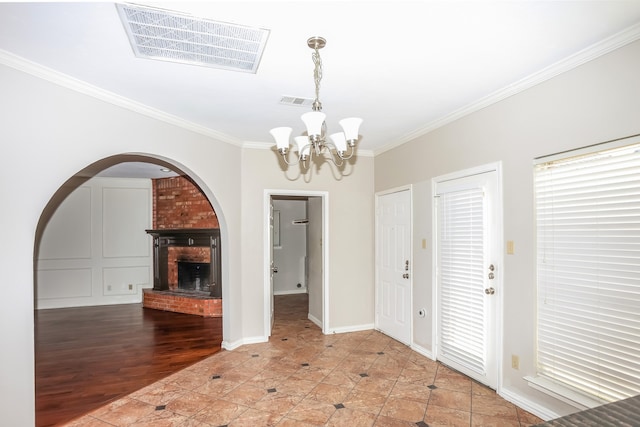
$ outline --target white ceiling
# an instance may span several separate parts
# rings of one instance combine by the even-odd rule
[[[640,37],[640,1],[360,1],[235,1],[136,2],[225,22],[270,29],[265,51],[256,74],[135,58],[114,3],[78,2],[52,3],[0,3],[0,62],[10,63],[24,59],[121,97],[184,121],[198,129],[232,143],[256,146],[273,143],[268,130],[278,126],[292,126],[296,135],[304,132],[299,116],[309,109],[278,104],[283,95],[312,98],[314,93],[312,52],[305,43],[310,36],[318,35],[327,38],[327,46],[321,51],[324,73],[320,95],[331,133],[341,118],[356,116],[364,118],[359,146],[363,153],[380,153],[469,112],[494,102]]]

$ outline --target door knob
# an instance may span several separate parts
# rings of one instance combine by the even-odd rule
[[[278,267],[272,267],[272,271],[273,273],[277,273],[278,271]]]
[[[493,295],[495,293],[495,289],[492,287],[488,288],[487,288],[484,290],[485,294],[489,295]]]

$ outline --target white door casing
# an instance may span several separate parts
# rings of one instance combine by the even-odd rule
[[[264,243],[264,308],[264,338],[266,341],[271,334],[273,318],[272,320],[273,302],[272,271],[271,267],[272,259],[272,245],[271,220],[272,196],[288,196],[317,197],[321,199],[321,219],[322,223],[321,228],[322,241],[321,254],[322,284],[321,288],[322,322],[322,331],[326,334],[329,330],[329,288],[328,284],[329,270],[329,255],[328,251],[329,245],[329,207],[328,192],[322,191],[309,191],[281,190],[265,189],[263,195],[264,216],[265,220],[264,225],[265,234]]]
[[[308,318],[317,325],[322,328],[323,324],[323,308],[322,287],[324,276],[322,256],[324,245],[322,231],[323,233],[322,218],[323,200],[319,197],[309,197],[307,202],[308,210],[307,244],[308,269],[307,286],[309,297],[309,309]]]
[[[274,264],[274,223],[275,219],[274,214],[273,200],[270,197],[269,210],[269,226],[270,230],[269,235],[270,235],[269,244],[269,284],[270,306],[269,310],[270,314],[269,329],[269,337],[273,328],[275,315],[274,306],[274,274],[276,271],[276,267]]]
[[[411,188],[376,196],[376,312],[375,322],[376,329],[407,345],[412,345],[412,280],[411,233]]]
[[[502,290],[501,258],[502,224],[500,178],[500,164],[493,164],[433,179],[434,209],[434,233],[436,244],[434,255],[434,267],[436,330],[434,347],[437,359],[473,378],[495,389],[499,384],[501,312]]]

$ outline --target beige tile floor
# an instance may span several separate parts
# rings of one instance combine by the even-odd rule
[[[325,336],[306,316],[306,295],[276,296],[276,321],[269,343],[246,345],[232,351],[223,351],[66,425],[76,427],[136,426],[221,427],[251,426],[306,427],[310,426],[385,427],[418,426],[529,426],[543,421],[497,396],[493,391],[458,373],[413,351],[406,346],[376,331],[366,331]]]

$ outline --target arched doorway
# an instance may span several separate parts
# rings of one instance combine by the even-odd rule
[[[143,309],[140,302],[142,288],[150,288],[153,284],[152,269],[146,266],[146,282],[144,261],[136,247],[138,239],[119,241],[117,235],[127,235],[133,226],[137,232],[160,227],[154,220],[156,202],[146,196],[152,191],[153,183],[138,186],[137,182],[183,177],[203,194],[216,216],[216,223],[221,231],[222,249],[226,238],[222,210],[211,193],[201,181],[184,167],[169,160],[141,154],[124,154],[103,159],[80,171],[61,186],[44,209],[37,227],[34,255],[35,298],[36,314],[35,318],[36,338],[36,425],[48,425],[53,421],[68,421],[119,396],[123,396],[203,358],[219,350],[222,341],[224,320],[188,319],[182,314]],[[179,325],[176,329],[189,330],[190,336],[182,336],[182,342],[189,341],[193,346],[172,346],[178,360],[170,360],[170,368],[160,366],[156,361],[149,361],[149,366],[137,367],[134,359],[141,354],[164,357],[161,351],[136,350],[134,346],[159,344],[165,347],[173,325]],[[71,207],[84,206],[86,211],[65,220],[61,229],[67,237],[60,245],[73,248],[69,260],[69,252],[56,255],[47,227],[58,220],[59,212],[71,200]],[[104,346],[109,338],[138,334],[115,347],[126,347],[128,351],[119,353]],[[122,371],[120,383],[100,380],[98,364],[112,373]],[[40,350],[51,356],[59,350],[57,358],[63,358],[61,368],[65,373],[52,374],[52,359],[43,359]],[[65,298],[52,298],[51,290],[45,290],[42,270],[46,270],[46,282],[61,286]],[[88,259],[84,249],[90,254],[98,251],[103,262],[89,261],[90,267],[83,266],[79,259]],[[66,263],[71,275],[65,276],[64,269],[41,268],[44,263]],[[93,387],[101,396],[88,400],[92,381],[100,383],[99,387]],[[65,321],[61,325],[44,325],[41,320],[60,319],[59,313]],[[142,239],[150,256],[152,238],[145,233]],[[70,324],[71,316],[81,312],[88,318]],[[127,318],[123,324],[109,317],[114,311]],[[80,287],[84,273],[89,282],[100,282],[96,285]],[[88,379],[87,386],[71,384],[72,379]],[[138,212],[146,207],[155,210],[145,216],[150,222],[144,223],[145,214]],[[102,240],[96,245],[91,241],[96,230]],[[119,264],[127,255],[136,262]],[[74,390],[84,395],[83,399],[73,398]],[[211,346],[216,341],[217,348],[206,351],[202,346]],[[199,328],[208,331],[199,335],[193,331]],[[65,405],[56,405],[55,398],[62,399]],[[54,408],[41,417],[43,408]],[[77,237],[88,229],[90,236]],[[106,323],[110,324],[111,330],[99,327]],[[102,216],[97,227],[94,216]],[[78,410],[85,412],[73,413],[75,403]],[[59,231],[54,237],[65,238]],[[106,390],[105,386],[113,386],[113,391]],[[95,188],[95,180],[103,182]],[[105,330],[108,337],[100,339]],[[112,231],[119,226],[125,230]],[[154,321],[162,325],[154,328]],[[50,304],[55,299],[59,306]],[[69,370],[78,368],[73,375]],[[203,224],[195,222],[196,227]]]

